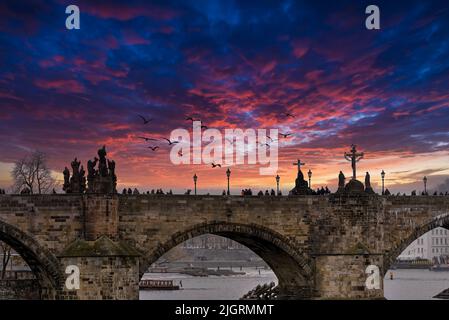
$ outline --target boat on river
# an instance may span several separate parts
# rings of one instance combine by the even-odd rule
[[[159,280],[148,279],[144,280],[140,280],[139,286],[140,290],[179,290],[180,286],[174,284],[173,280]]]
[[[430,268],[430,271],[449,271],[449,257],[447,256],[440,256],[438,257],[434,257],[433,260],[433,264]]]
[[[447,264],[437,264],[439,265],[434,265],[430,267],[430,271],[449,271],[449,265]]]

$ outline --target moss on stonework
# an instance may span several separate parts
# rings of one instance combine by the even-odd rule
[[[135,249],[126,243],[119,241],[112,241],[109,237],[105,236],[101,236],[100,238],[94,241],[77,240],[65,248],[65,250],[58,256],[63,257],[95,257],[99,256],[103,257],[108,256],[140,256],[141,254]]]
[[[357,254],[355,255],[369,254],[369,251],[367,247],[360,242],[359,241],[356,245],[349,249],[346,253],[349,254]]]

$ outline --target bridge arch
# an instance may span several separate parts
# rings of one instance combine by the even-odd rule
[[[26,262],[36,277],[40,287],[40,298],[53,299],[57,298],[57,294],[61,279],[59,264],[58,259],[50,252],[45,248],[44,248],[31,236],[17,228],[7,223],[0,220],[0,241],[4,242],[14,249]]]
[[[383,271],[384,275],[395,261],[400,254],[417,239],[426,233],[434,229],[439,227],[449,229],[449,213],[436,216],[428,222],[415,228],[411,234],[406,237],[397,245],[393,249],[389,251],[384,260],[384,266]]]
[[[141,278],[151,264],[157,261],[160,257],[173,248],[189,239],[206,234],[211,234],[220,236],[231,239],[245,246],[261,257],[270,267],[278,278],[280,294],[285,298],[310,298],[313,294],[314,282],[312,262],[303,251],[295,243],[278,233],[265,227],[254,224],[244,224],[224,222],[219,222],[201,223],[172,235],[169,240],[159,244],[157,248],[153,250],[142,259],[140,274]]]

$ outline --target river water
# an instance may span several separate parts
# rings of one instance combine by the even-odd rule
[[[427,300],[432,299],[432,297],[444,290],[449,288],[449,272],[438,272],[426,270],[411,270],[400,269],[396,270],[393,270],[394,280],[389,280],[389,271],[384,281],[384,295],[387,299],[396,300]]]
[[[145,274],[144,279],[156,279],[173,280],[175,285],[182,281],[182,289],[170,291],[140,291],[140,300],[205,300],[209,299],[214,300],[236,300],[259,284],[265,284],[273,281],[277,283],[275,275],[269,270],[259,270],[252,268],[242,268],[246,275],[230,276],[225,277],[223,276],[195,277],[181,274],[171,273],[157,273]],[[400,300],[406,300],[410,299],[419,300],[423,300],[432,299],[432,297],[445,289],[449,288],[449,272],[433,272],[426,270],[393,270],[394,280],[389,280],[389,271],[384,281],[384,294],[387,299]]]
[[[227,276],[219,276],[197,277],[174,273],[157,273],[145,274],[143,279],[154,279],[173,280],[174,284],[178,284],[182,280],[182,286],[181,290],[162,291],[156,290],[144,290],[140,291],[140,299],[143,300],[231,300],[237,300],[246,293],[254,288],[259,284],[263,284],[273,282],[277,283],[277,279],[273,272],[269,270],[250,268],[243,268],[242,271],[246,273],[245,275]],[[240,272],[240,269],[235,270]]]

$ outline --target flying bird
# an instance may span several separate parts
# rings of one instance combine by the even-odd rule
[[[147,119],[143,116],[141,115],[137,115],[143,120],[143,124],[147,124],[151,121],[154,119],[149,118]]]
[[[266,135],[266,136],[269,140],[273,141],[273,140],[270,136]]]
[[[286,134],[282,133],[278,133],[284,138],[286,138],[291,135],[293,134],[291,133],[284,133]]]
[[[158,146],[153,146],[155,147],[149,146],[147,147],[153,151],[155,151],[160,147]]]
[[[144,140],[147,142],[150,141],[157,141],[157,139],[144,137],[137,137]]]
[[[221,167],[221,166],[222,165],[213,163],[211,164],[213,168],[218,167],[222,168]]]
[[[285,116],[288,117],[295,118],[295,115],[294,115],[290,113],[285,113]]]
[[[178,141],[172,141],[166,138],[162,138],[165,140],[169,143],[169,145],[175,144],[180,142]]]

